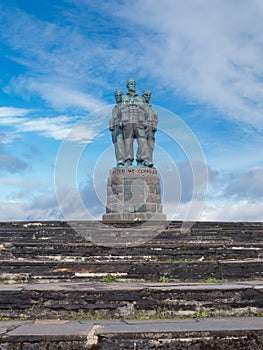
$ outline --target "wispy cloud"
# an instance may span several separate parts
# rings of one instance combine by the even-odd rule
[[[143,58],[145,70],[157,79],[164,85],[174,89],[175,93],[185,96],[188,100],[206,104],[216,110],[224,113],[227,117],[245,122],[261,128],[263,127],[262,111],[263,105],[263,70],[262,66],[263,50],[263,17],[262,4],[257,1],[240,1],[237,5],[236,1],[222,0],[212,2],[208,0],[183,2],[179,0],[171,1],[146,0],[142,2],[135,0],[132,6],[132,11],[127,11],[131,4],[127,1],[116,7],[114,13],[127,20],[137,28],[136,40],[144,39]]]
[[[12,80],[9,85],[7,91],[15,90],[18,94],[22,91],[26,91],[31,94],[40,96],[52,107],[59,110],[64,110],[70,108],[76,108],[79,110],[84,110],[87,112],[91,112],[99,108],[105,107],[107,105],[101,99],[95,97],[90,94],[79,91],[78,87],[71,87],[71,84],[66,82],[62,83],[55,82],[50,78],[43,78],[35,77],[21,76]]]
[[[15,93],[29,99],[32,94],[40,96],[54,108],[63,109],[74,107],[82,108],[91,111],[104,105],[100,88],[105,84],[103,76],[100,72],[100,66],[105,69],[108,55],[110,54],[111,49],[104,45],[98,45],[75,28],[68,26],[63,27],[58,24],[42,21],[33,16],[15,8],[2,7],[0,19],[2,23],[0,30],[3,39],[8,44],[11,51],[8,58],[17,62],[22,66],[26,67],[26,72],[13,78],[5,88],[6,93]],[[92,88],[93,94],[88,93]]]
[[[2,90],[14,106],[22,100],[21,106],[29,105],[28,109],[9,106],[10,102],[0,108],[1,143],[0,164],[4,189],[15,188],[9,198],[17,200],[10,203],[0,201],[0,213],[6,218],[57,218],[61,217],[52,193],[43,193],[38,196],[42,184],[32,183],[32,188],[25,182],[7,181],[6,176],[20,173],[37,177],[37,171],[49,172],[60,142],[49,142],[65,140],[71,148],[73,143],[94,146],[93,138],[107,128],[112,107],[106,105],[105,101],[113,102],[113,90],[119,86],[125,90],[125,80],[131,76],[137,78],[139,93],[145,87],[151,86],[160,105],[166,98],[168,108],[187,114],[185,103],[198,104],[193,125],[199,131],[200,143],[207,145],[205,150],[209,162],[214,163],[207,166],[211,181],[210,186],[209,201],[202,219],[259,219],[262,215],[262,158],[259,151],[262,147],[263,109],[263,6],[261,0],[241,1],[237,4],[236,0],[189,0],[185,2],[178,0],[110,1],[101,0],[99,6],[97,0],[64,0],[50,1],[44,4],[49,8],[46,13],[31,9],[31,15],[21,3],[12,6],[6,1],[0,4],[0,33],[3,58],[10,69],[1,79]],[[166,208],[172,216],[175,210],[172,202],[181,201],[177,217],[183,217],[191,202],[194,183],[201,187],[203,180],[198,178],[204,166],[195,164],[196,175],[192,174],[189,164],[179,160],[181,153],[170,144],[174,167],[160,167],[160,173],[166,172]],[[174,129],[175,139],[194,152],[192,140],[161,112],[159,120],[159,132],[164,126],[164,120],[168,124],[167,130]],[[47,159],[42,162],[38,159],[30,168],[26,154],[38,135],[48,138],[40,145]],[[62,197],[66,212],[85,219],[86,211],[78,204],[66,187]],[[85,183],[80,189],[84,204],[92,209],[95,215],[103,208],[98,204],[89,184]],[[114,153],[103,164],[104,173],[97,174],[99,180],[107,177],[105,168],[114,165]],[[100,192],[105,194],[105,183],[99,183]],[[156,138],[156,150],[161,137],[160,132]],[[19,139],[20,146],[10,143]],[[217,167],[218,172],[211,171],[211,166]],[[214,116],[222,122],[216,124]],[[247,131],[241,133],[235,132],[242,129]],[[156,162],[157,168],[160,163],[160,157]],[[171,158],[166,161],[171,166]],[[165,149],[169,143],[162,144]]]
[[[27,119],[22,117],[27,116],[30,112],[30,110],[29,109],[25,109],[12,107],[0,107],[0,125],[5,126],[10,126],[14,125],[14,126],[18,123],[22,122],[26,120]]]
[[[7,127],[11,127],[14,129],[11,133],[14,137],[8,139],[10,142],[15,140],[15,136],[25,132],[30,132],[34,131],[46,137],[50,137],[59,140],[64,139],[70,131],[74,123],[74,119],[66,116],[62,116],[41,118],[28,117],[30,110],[11,107],[0,107],[0,125]],[[19,117],[22,115],[23,117]]]
[[[101,131],[108,127],[108,123],[111,107],[109,106],[105,108],[97,110],[94,113],[83,116],[67,116],[63,115],[51,117],[35,117],[34,114],[27,116],[30,111],[28,110],[22,110],[11,107],[2,107],[2,111],[0,108],[0,125],[7,127],[12,128],[12,131],[7,133],[2,132],[2,143],[6,143],[14,141],[21,134],[29,132],[34,132],[39,135],[57,140],[63,140],[67,138],[68,141],[75,142],[81,142],[85,143],[89,142]],[[22,112],[25,117],[19,117]]]
[[[234,0],[197,1],[191,0],[185,3],[179,0],[164,0],[161,4],[158,0],[132,1],[132,12],[131,5],[127,0],[120,2],[116,0],[111,2],[101,1],[99,23],[94,11],[98,11],[97,3],[92,1],[80,3],[76,1],[67,1],[77,7],[69,8],[63,13],[69,24],[63,27],[56,23],[42,21],[20,10],[2,8],[2,36],[13,50],[13,59],[28,68],[28,72],[13,80],[9,88],[20,94],[35,92],[52,106],[61,109],[76,105],[89,110],[102,105],[102,90],[108,94],[118,82],[134,74],[147,80],[149,76],[170,94],[184,97],[186,101],[203,104],[231,119],[245,122],[262,129],[263,125],[262,111],[263,105],[263,70],[262,66],[263,50],[263,15],[262,6],[259,1],[240,1],[238,5]]]
[[[15,132],[0,132],[0,136],[1,142],[2,144],[6,144],[14,142],[16,140],[17,136]],[[1,126],[1,122],[0,124]]]
[[[19,132],[36,132],[43,136],[53,138],[57,140],[61,140],[65,138],[71,129],[72,123],[72,119],[68,117],[64,116],[59,116],[57,117],[30,119],[25,120],[16,126],[16,130]]]
[[[27,115],[30,111],[29,109],[20,108],[10,107],[0,107],[0,121],[4,118],[10,118],[14,117],[23,116]]]

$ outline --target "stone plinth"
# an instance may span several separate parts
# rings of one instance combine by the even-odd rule
[[[157,170],[144,167],[130,167],[128,168],[114,168],[110,170],[107,186],[107,203],[106,214],[103,215],[103,221],[144,221],[153,220],[155,221],[166,220],[166,216],[162,212],[160,181]]]

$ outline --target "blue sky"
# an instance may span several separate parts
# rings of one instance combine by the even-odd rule
[[[149,87],[152,91],[152,102],[159,113],[159,130],[156,135],[155,164],[160,173],[164,191],[164,209],[168,218],[185,219],[194,200],[197,209],[193,216],[200,220],[263,221],[263,114],[263,4],[261,0],[189,0],[185,2],[178,0],[136,0],[132,1],[58,0],[35,1],[29,0],[1,0],[0,5],[0,190],[0,220],[37,220],[101,218],[104,213],[107,175],[109,170],[115,163],[108,124],[112,107],[114,90],[119,87],[126,93],[125,81],[132,76],[136,79],[138,93]]]

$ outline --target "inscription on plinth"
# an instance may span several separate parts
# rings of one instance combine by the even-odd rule
[[[160,181],[157,170],[143,167],[139,168],[114,168],[110,170],[107,187],[107,203],[106,214],[103,215],[103,221],[131,221],[166,220],[165,216],[162,212],[161,198]]]
[[[141,167],[135,168],[130,167],[132,168],[114,168],[110,170],[110,176],[115,175],[122,175],[139,174],[148,174],[157,175],[158,173],[156,169],[147,168]]]

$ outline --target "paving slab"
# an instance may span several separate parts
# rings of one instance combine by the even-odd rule
[[[263,350],[263,324],[262,320],[241,318],[237,320],[233,318],[218,318],[216,319],[204,319],[196,321],[192,320],[180,320],[176,321],[162,320],[145,321],[135,320],[126,320],[126,324],[116,327],[112,325],[105,326],[97,331],[99,349],[103,350],[114,349],[131,350],[135,349],[142,350],[148,349],[195,350],[199,349],[236,350],[238,349]]]
[[[70,283],[66,282],[40,283],[18,284],[8,284],[0,285],[0,293],[3,292],[18,293],[22,291],[98,291],[111,290],[115,291],[120,290],[141,290],[146,288],[151,289],[192,290],[220,290],[224,289],[228,290],[235,289],[235,290],[248,288],[263,289],[263,281],[259,280],[251,280],[253,281],[227,282],[203,282],[199,283],[195,282],[191,283],[191,282],[186,283],[180,282],[130,282],[106,282],[108,283],[100,282],[74,282]]]
[[[107,320],[109,319],[95,320],[69,321],[65,320],[47,320],[29,321],[25,322],[21,321],[12,322],[6,321],[0,321],[0,329],[1,335],[22,337],[27,338],[30,336],[34,337],[51,336],[87,335],[94,326],[99,326],[95,334],[124,333],[142,333],[157,332],[161,333],[174,332],[185,332],[216,331],[254,330],[263,332],[263,317],[228,317],[226,318],[188,319],[180,319],[176,320],[168,319],[140,320],[122,319],[124,320]]]
[[[95,331],[110,323],[114,328],[114,326],[118,327],[122,322],[121,320],[100,320],[96,321],[88,320],[77,321],[59,320],[37,320],[35,321],[0,321],[0,343],[17,342],[37,342],[45,340],[50,340],[58,342],[60,341],[65,342],[76,340],[86,340],[93,337]]]
[[[36,321],[31,324],[24,324],[17,327],[13,330],[7,333],[8,336],[23,336],[24,338],[30,336],[57,336],[80,335],[87,335],[92,327],[93,326],[93,322],[88,321],[80,323],[79,321],[54,320],[42,320],[40,321]]]
[[[235,317],[235,318],[228,317],[230,318],[213,318],[193,320],[145,320],[126,320],[120,325],[109,325],[102,328],[96,334],[115,333],[142,333],[157,332],[161,333],[174,332],[179,332],[222,331],[249,330],[259,330],[263,332],[263,317],[253,318],[244,317],[242,318]]]
[[[177,320],[167,319],[143,320],[133,320],[129,319],[117,320],[86,320],[78,321],[56,320],[46,320],[22,322],[20,321],[14,322],[4,321],[0,321],[0,334],[6,337],[17,337],[21,338],[39,337],[66,336],[68,337],[78,335],[88,335],[94,326],[98,326],[95,333],[98,335],[114,333],[114,334],[129,333],[157,333],[186,332],[241,331],[263,331],[263,317],[228,317],[225,318],[189,319],[181,319]]]

